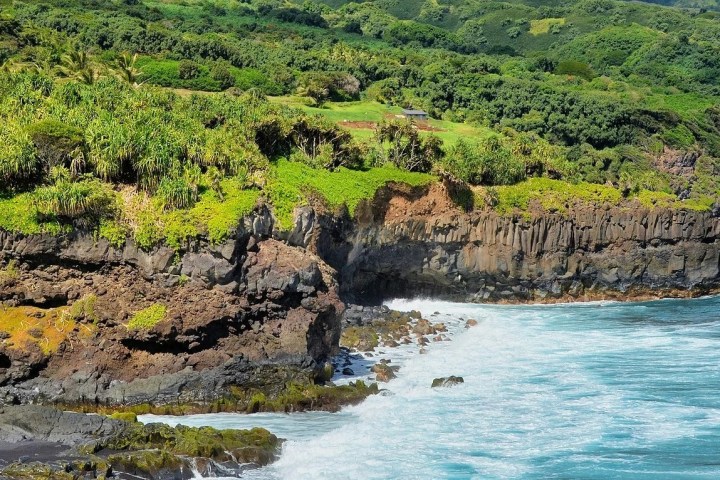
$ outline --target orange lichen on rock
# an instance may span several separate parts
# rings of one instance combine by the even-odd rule
[[[45,355],[49,355],[55,352],[61,344],[75,328],[77,324],[73,319],[66,308],[52,309],[43,309],[32,307],[0,307],[0,331],[5,334],[5,345],[10,348],[17,349],[27,348],[31,344],[36,344]]]

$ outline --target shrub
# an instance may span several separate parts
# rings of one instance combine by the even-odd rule
[[[102,218],[113,213],[116,205],[116,198],[114,194],[105,184],[95,179],[85,179],[75,182],[66,177],[55,180],[55,184],[37,189],[32,197],[38,213],[41,217],[57,217],[72,220],[85,219],[91,221],[98,221]]]
[[[481,184],[492,185],[508,185],[523,180],[526,176],[526,164],[521,155],[513,153],[496,138],[492,138],[487,141],[476,145],[470,145],[460,141],[449,153],[444,161],[444,166],[450,173],[466,182],[477,185]]]
[[[200,73],[200,66],[198,63],[191,60],[182,60],[178,66],[179,78],[183,80],[189,80],[194,79],[198,77]]]
[[[157,195],[161,200],[165,209],[181,209],[190,207],[197,201],[197,185],[193,186],[187,179],[179,177],[174,178],[165,178],[161,180],[157,191]]]
[[[92,322],[96,322],[98,319],[96,315],[95,307],[97,300],[97,296],[93,294],[89,294],[76,301],[71,307],[70,311],[70,315],[74,321],[84,320]]]
[[[399,168],[413,172],[429,172],[432,167],[442,156],[442,141],[437,137],[431,135],[421,139],[418,129],[409,121],[392,121],[390,122],[383,122],[377,126],[375,136],[385,155],[385,161],[393,164]]]
[[[684,124],[680,124],[671,129],[667,129],[660,137],[670,146],[681,149],[688,149],[694,146],[695,142],[695,138],[692,132]]]
[[[0,287],[3,287],[11,283],[19,277],[20,273],[15,260],[10,260],[4,268],[0,268]]]
[[[559,63],[554,72],[559,75],[568,75],[577,76],[587,80],[591,80],[597,75],[588,64],[577,61],[567,60],[559,62]]]
[[[26,131],[13,122],[9,122],[2,125],[0,123],[0,136],[3,140],[0,144],[0,179],[3,185],[12,187],[25,182],[37,175],[38,169],[38,164],[35,150],[29,135]]]
[[[225,90],[235,85],[235,78],[228,68],[221,64],[219,64],[212,68],[211,74],[211,78],[217,82],[222,90]]]
[[[28,132],[37,150],[38,156],[48,170],[54,166],[59,165],[63,165],[70,166],[70,160],[83,154],[80,150],[84,143],[83,131],[79,128],[67,124],[54,119],[47,119],[33,124],[28,128]]]

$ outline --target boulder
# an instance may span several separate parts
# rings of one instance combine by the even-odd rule
[[[380,363],[376,364],[372,367],[372,371],[376,374],[376,380],[380,382],[388,382],[396,377],[395,373],[391,367],[386,364]]]
[[[464,383],[463,377],[455,376],[445,377],[435,378],[432,383],[431,388],[445,387],[449,387],[460,384]]]

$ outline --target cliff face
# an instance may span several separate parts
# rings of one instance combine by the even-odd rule
[[[530,301],[664,295],[678,295],[711,291],[719,286],[720,220],[707,212],[656,210],[637,208],[575,208],[564,213],[504,216],[490,211],[463,213],[452,207],[442,187],[435,187],[428,192],[394,192],[389,200],[367,205],[352,236],[353,249],[342,268],[342,291],[357,298],[375,300],[397,296],[426,295],[468,301]]]
[[[19,236],[0,231],[0,266],[15,262],[15,275],[0,274],[0,303],[21,312],[20,327],[0,326],[0,403],[48,402],[117,404],[213,402],[235,387],[277,389],[290,380],[310,380],[337,349],[343,305],[340,299],[371,304],[391,297],[425,295],[464,301],[540,301],[700,294],[720,288],[720,220],[709,213],[622,208],[569,208],[566,213],[502,216],[490,211],[465,213],[453,204],[441,183],[423,189],[389,187],[378,192],[374,200],[359,207],[355,219],[324,215],[310,208],[299,209],[292,232],[277,232],[271,213],[264,207],[242,221],[235,236],[220,246],[197,240],[178,253],[163,246],[146,253],[129,241],[120,249],[88,234]],[[160,304],[166,308],[165,316],[154,325],[134,329],[131,321],[137,312]],[[69,317],[55,318],[50,312],[59,308]]]
[[[180,402],[211,402],[225,395],[230,387],[277,388],[289,380],[307,381],[337,349],[343,305],[339,298],[335,271],[309,251],[271,238],[272,218],[265,209],[244,220],[235,237],[224,244],[215,246],[199,242],[180,255],[165,246],[145,253],[130,241],[119,250],[86,234],[57,237],[41,235],[26,237],[0,232],[0,248],[5,260],[15,262],[17,274],[1,280],[0,301],[18,314],[20,324],[42,316],[37,332],[18,333],[8,326],[0,345],[0,392],[6,403],[37,401],[71,403],[129,404]],[[134,314],[152,306],[164,306],[166,313],[157,324],[138,329],[131,324]],[[69,306],[58,320],[51,317],[52,308]]]

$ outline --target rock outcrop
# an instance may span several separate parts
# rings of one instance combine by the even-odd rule
[[[489,210],[465,213],[448,205],[447,194],[434,187],[430,192],[397,190],[394,194],[368,205],[359,213],[357,227],[350,238],[353,248],[341,268],[342,292],[351,300],[375,303],[388,297],[424,295],[464,301],[546,301],[557,299],[625,298],[634,296],[689,295],[712,291],[720,286],[720,219],[708,212],[647,209],[639,206],[606,208],[570,207],[566,213],[541,213],[503,216]]]
[[[309,382],[337,349],[343,305],[339,298],[335,271],[308,250],[270,238],[273,220],[264,210],[244,220],[235,238],[219,246],[198,242],[178,254],[165,246],[146,253],[129,241],[121,248],[114,248],[104,240],[87,235],[53,236],[43,235],[23,236],[0,232],[1,255],[14,265],[15,274],[3,281],[0,297],[5,309],[18,309],[18,323],[26,323],[23,317],[39,316],[37,333],[5,328],[0,344],[0,399],[5,403],[43,402],[68,404],[127,405],[146,403],[210,403],[224,396],[234,386],[270,390],[280,388],[288,381]],[[162,314],[149,325],[134,320],[138,313],[152,307]],[[61,311],[52,318],[52,309]]]
[[[447,377],[442,377],[433,379],[431,386],[431,388],[435,388],[450,387],[464,383],[464,378],[459,376],[451,376]]]
[[[154,480],[194,478],[193,469],[209,476],[237,476],[250,466],[261,466],[274,461],[282,441],[264,429],[218,431],[212,428],[172,427],[162,424],[142,424],[135,421],[127,422],[101,416],[59,411],[48,407],[32,405],[4,407],[0,412],[0,478],[46,478],[74,480],[80,478],[99,478],[132,476]]]

